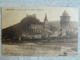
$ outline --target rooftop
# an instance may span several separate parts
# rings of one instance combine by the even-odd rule
[[[69,16],[69,15],[66,10],[65,10],[62,15],[63,16]]]

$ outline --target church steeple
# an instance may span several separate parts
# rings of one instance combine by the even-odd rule
[[[44,22],[46,25],[47,21],[48,23],[47,14],[45,14]]]

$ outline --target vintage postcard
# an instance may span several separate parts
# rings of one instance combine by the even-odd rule
[[[79,18],[78,13],[79,13],[77,8],[63,7],[28,7],[20,8],[22,7],[18,8],[20,7],[13,8],[10,7],[6,8],[2,8],[2,55],[5,56],[69,56],[67,55],[72,56],[77,55],[78,49],[78,20],[78,16]]]

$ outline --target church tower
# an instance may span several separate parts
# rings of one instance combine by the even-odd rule
[[[44,23],[45,24],[47,24],[48,23],[47,14],[45,14]]]
[[[66,10],[65,10],[62,15],[61,17],[60,15],[60,20],[61,30],[61,34],[62,36],[66,36],[66,32],[69,30],[70,22],[70,17],[67,12]]]
[[[45,37],[48,37],[48,32],[49,28],[48,23],[47,14],[45,14],[44,21],[44,31]]]

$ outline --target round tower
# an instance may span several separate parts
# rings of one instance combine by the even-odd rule
[[[70,21],[70,17],[66,11],[67,10],[65,10],[62,15],[61,17],[60,15],[60,23],[61,27],[69,27]]]
[[[61,32],[61,36],[62,34],[63,36],[67,34],[65,33],[69,30],[70,24],[70,17],[67,12],[66,10],[65,10],[62,15],[61,17],[60,15],[60,22],[61,30],[60,28]]]

